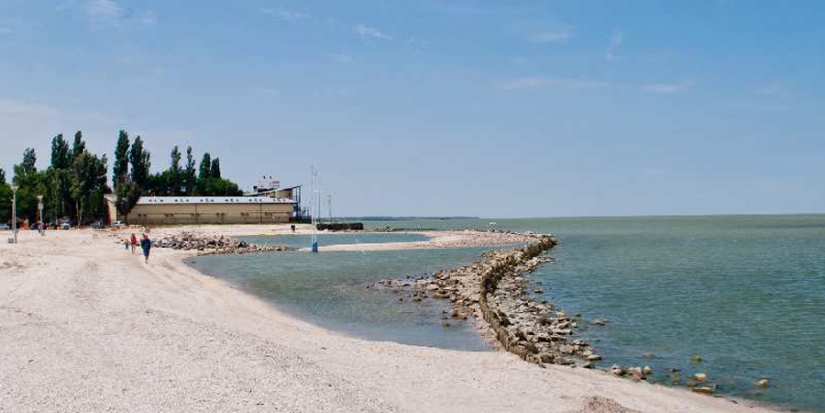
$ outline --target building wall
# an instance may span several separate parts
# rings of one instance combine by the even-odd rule
[[[130,224],[159,225],[192,224],[208,224],[223,223],[227,224],[248,223],[279,223],[288,222],[293,209],[293,204],[272,204],[262,203],[256,204],[252,203],[248,204],[138,204],[130,212],[128,218]]]

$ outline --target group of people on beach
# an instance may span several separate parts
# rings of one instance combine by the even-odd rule
[[[143,255],[146,263],[148,263],[149,258],[152,245],[152,241],[151,241],[146,233],[143,233],[139,244],[142,250]],[[136,234],[132,233],[129,239],[125,240],[125,247],[127,251],[131,248],[132,254],[135,254],[135,251],[138,244],[138,240]]]

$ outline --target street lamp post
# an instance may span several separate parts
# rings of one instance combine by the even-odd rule
[[[12,227],[14,243],[15,245],[17,242],[17,226],[16,203],[16,192],[19,186],[12,184],[11,188],[13,192],[13,200],[12,223]]]
[[[43,227],[43,211],[44,207],[43,200],[44,195],[37,195],[38,203],[39,217],[38,230],[41,236],[45,234]]]

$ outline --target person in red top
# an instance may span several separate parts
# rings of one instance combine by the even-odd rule
[[[135,254],[135,250],[137,245],[137,238],[135,234],[133,233],[132,232],[130,240],[131,250],[133,255]]]

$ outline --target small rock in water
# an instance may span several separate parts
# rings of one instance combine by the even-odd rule
[[[703,373],[696,373],[695,375],[694,373],[693,379],[697,382],[703,382],[707,381],[707,375]]]
[[[645,375],[649,375],[653,373],[653,371],[651,367],[649,366],[644,366],[642,370],[642,371]]]
[[[691,361],[695,363],[699,363],[703,360],[701,356],[692,356],[691,359]]]
[[[694,392],[702,394],[712,395],[714,392],[713,388],[704,386],[700,386],[702,387],[695,387],[693,390]]]
[[[628,373],[636,380],[644,380],[645,378],[641,367],[631,367],[629,368],[628,369]]]
[[[756,382],[756,386],[762,388],[766,388],[768,387],[770,383],[768,379],[762,379]]]

